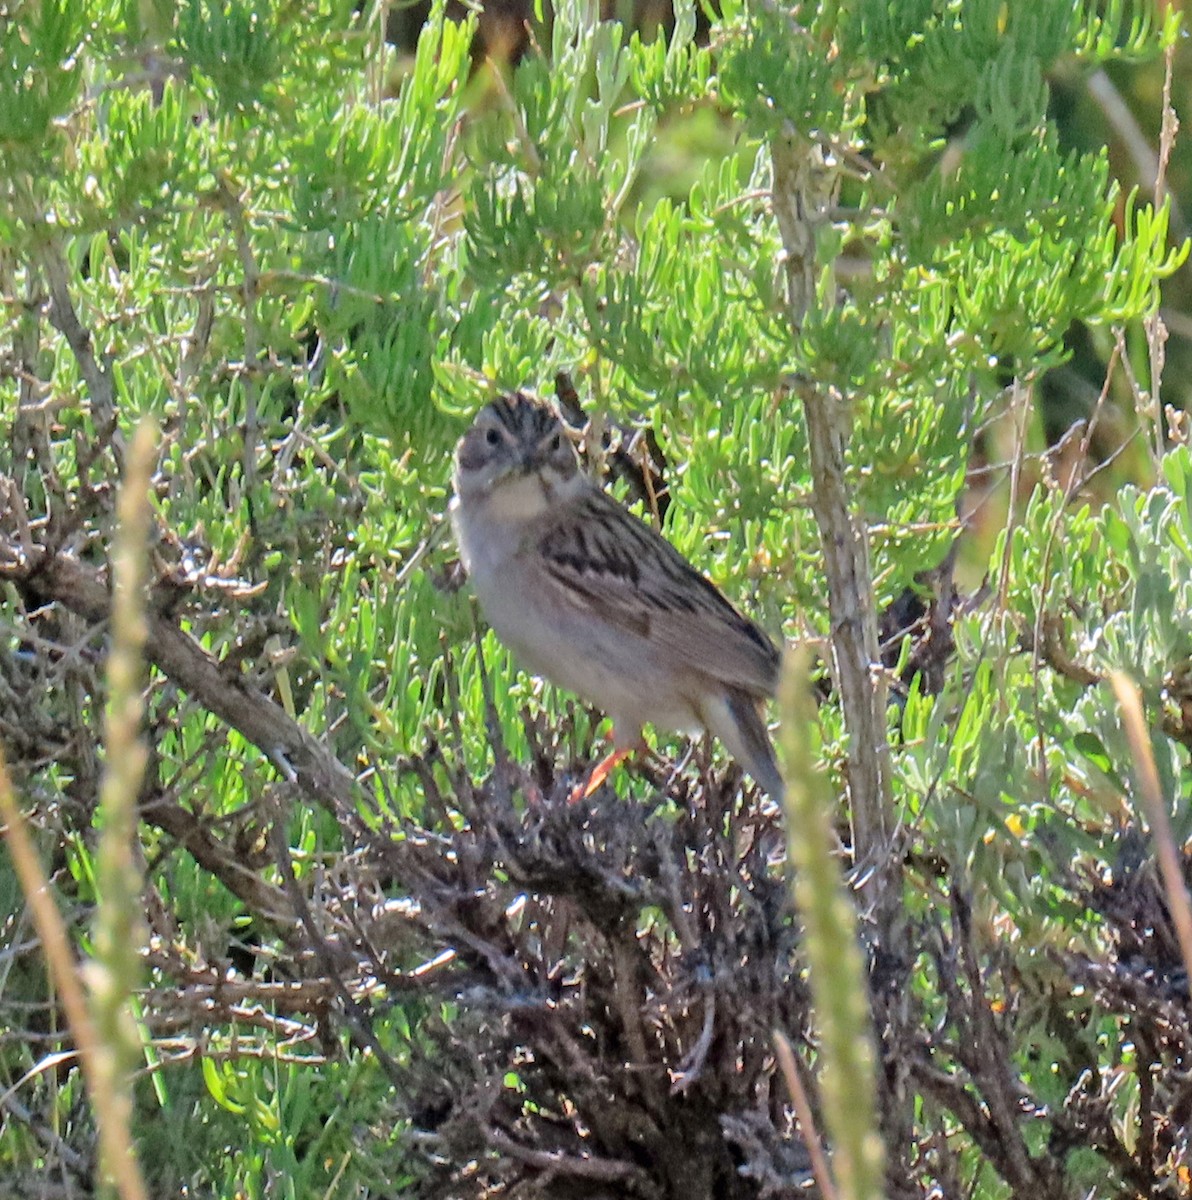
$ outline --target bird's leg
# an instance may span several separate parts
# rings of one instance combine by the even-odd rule
[[[645,741],[639,736],[636,742],[624,747],[616,748],[592,768],[584,779],[572,791],[569,799],[572,804],[588,799],[602,786],[611,772],[621,763],[637,751],[648,751]],[[616,741],[614,729],[614,746]]]
[[[592,768],[585,779],[574,788],[570,797],[570,803],[576,803],[589,798],[603,785],[609,775],[616,767],[633,753],[633,748],[625,748],[613,751]]]

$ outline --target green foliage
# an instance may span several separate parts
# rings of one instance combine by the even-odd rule
[[[848,130],[858,119],[857,105],[861,98],[856,89],[840,86],[861,65],[855,60],[847,61],[825,52],[836,31],[834,5],[797,5],[790,12],[777,5],[751,5],[731,1],[723,7],[722,30],[727,44],[718,61],[717,81],[723,98],[757,132],[775,133],[792,126],[801,132],[832,131],[835,137]]]
[[[1007,568],[1006,608],[996,617],[972,617],[957,628],[958,654],[948,685],[939,697],[910,691],[901,719],[900,784],[930,842],[943,848],[953,871],[972,880],[1009,945],[1034,955],[1100,946],[1109,933],[1102,912],[1073,898],[1072,870],[1102,870],[1121,887],[1131,874],[1124,804],[1131,793],[1132,757],[1108,681],[1090,684],[1053,665],[1069,655],[1094,679],[1120,669],[1138,682],[1153,712],[1160,713],[1174,677],[1192,650],[1189,455],[1180,445],[1162,461],[1165,483],[1148,490],[1124,488],[1117,504],[1097,509],[1070,504],[1058,489],[1039,491],[996,549]],[[1048,969],[1040,969],[1038,1006],[1017,1067],[1031,1088],[1049,1104],[1059,1103],[1079,1062],[1101,1061],[1132,1089],[1131,1066],[1117,1067],[1121,1033],[1112,1020],[1077,1008],[1059,1023],[1044,994],[1051,988]],[[1179,845],[1192,838],[1192,790],[1189,786],[1186,745],[1154,728],[1151,746]],[[1086,1151],[1068,1161],[1072,1179],[1082,1188],[1098,1187],[1105,1177],[1106,1161]],[[1131,1138],[1136,1098],[1123,1100],[1113,1121],[1118,1137]],[[1044,662],[1047,623],[1062,614],[1060,653]]]
[[[6,67],[0,89],[0,122],[6,155],[26,170],[38,170],[51,160],[53,151],[62,147],[65,139],[55,134],[52,123],[66,115],[74,104],[82,78],[81,48],[86,36],[87,5],[76,0],[50,0],[46,4],[24,6],[18,20],[7,20],[0,34],[0,55]]]
[[[217,108],[242,113],[267,102],[279,57],[272,42],[280,29],[271,5],[218,4],[205,0],[188,0],[179,10],[176,33],[178,50],[193,72],[192,81],[201,89],[206,90]]]
[[[1152,57],[1176,38],[1176,5],[1160,21],[1143,0],[1069,4],[988,0],[776,4],[725,0],[698,42],[694,5],[677,3],[673,31],[650,41],[600,17],[596,0],[561,0],[517,64],[471,62],[477,16],[454,22],[436,2],[409,62],[379,42],[380,11],[340,1],[188,0],[174,7],[93,0],[17,4],[0,30],[0,244],[0,467],[42,535],[89,566],[105,561],[110,526],[105,503],[121,457],[104,439],[110,409],[123,436],[148,412],[165,430],[155,491],[161,574],[179,595],[168,613],[234,676],[244,670],[363,779],[372,823],[421,812],[425,783],[394,765],[461,732],[435,771],[490,771],[481,654],[511,754],[528,754],[523,711],[566,725],[562,741],[586,758],[596,740],[592,715],[522,675],[445,580],[452,553],[441,536],[452,443],[477,404],[497,387],[548,390],[557,371],[570,372],[588,412],[654,429],[667,463],[669,538],[776,634],[824,636],[832,630],[814,521],[801,389],[820,388],[846,413],[848,485],[870,539],[879,612],[943,558],[954,540],[975,437],[1000,427],[1010,380],[1028,388],[1068,357],[1072,326],[1141,325],[1188,250],[1170,239],[1171,208],[1119,183],[1108,151],[1083,152],[1054,114],[1055,72]],[[1042,484],[1013,511],[998,541],[968,549],[967,578],[990,577],[994,599],[955,618],[956,649],[939,693],[913,678],[891,716],[895,803],[919,854],[982,897],[980,917],[1025,953],[1109,941],[1100,915],[1074,898],[1071,877],[1115,862],[1132,763],[1109,688],[1065,675],[1044,653],[1051,624],[1087,672],[1129,671],[1157,714],[1172,705],[1172,675],[1192,654],[1192,460],[1179,447],[1107,504]],[[367,1057],[330,1064],[270,1063],[264,1034],[244,1059],[230,1025],[198,1064],[186,1055],[162,1069],[167,1103],[146,1084],[138,1092],[146,1147],[196,1127],[185,1163],[160,1155],[160,1190],[317,1194],[399,1188],[386,1084]],[[255,854],[280,775],[278,761],[159,677],[149,697],[159,790],[216,831],[273,888],[277,870]],[[217,881],[195,849],[147,819],[142,832],[154,895],[169,908],[185,962],[218,972],[241,936],[266,957],[286,951],[249,894]],[[769,144],[776,136],[821,144],[842,178],[829,221],[817,230],[818,303],[794,332],[785,310]],[[1073,1049],[1041,1015],[1022,1018],[1013,1067],[1040,1102],[1039,1133],[1074,1083]],[[91,758],[65,738],[28,750],[29,801],[46,814],[85,811]],[[302,880],[334,872],[339,826],[304,809],[287,826]],[[44,701],[55,722],[95,723],[86,670],[100,639],[61,634],[82,666]],[[60,816],[61,889],[84,905],[95,895],[90,828]],[[1155,754],[1179,835],[1192,835],[1186,746],[1155,726]],[[1068,996],[1089,1063],[1125,1056],[1121,1027]],[[648,205],[661,151],[709,128],[716,149],[665,180],[666,197]],[[28,655],[26,602],[12,587],[0,594],[0,654]],[[906,912],[923,923],[948,909],[948,890],[926,870],[907,879]],[[1005,1194],[978,1141],[950,1126],[976,1196]],[[376,1025],[398,1055],[430,1016],[390,1003]],[[934,963],[914,965],[914,1000],[943,1027],[949,1019]],[[41,1079],[37,1097],[52,1124],[71,1111],[78,1084]],[[823,759],[836,771],[847,734],[832,701],[821,712]],[[0,1092],[35,1064],[32,1049],[4,1049]],[[1106,1161],[1092,1148],[1070,1163],[1070,1179],[1093,1188]],[[0,1168],[37,1157],[31,1137],[4,1133]],[[1144,400],[1115,378],[1106,403],[1131,421]],[[916,1130],[935,1138],[940,1115],[924,1101]],[[1023,988],[1047,990],[1046,970],[1032,959]],[[2,857],[0,913],[16,910]],[[85,332],[83,354],[59,282]]]

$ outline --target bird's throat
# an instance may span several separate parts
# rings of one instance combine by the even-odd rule
[[[567,474],[558,473],[548,467],[524,474],[506,477],[495,484],[485,497],[485,518],[491,521],[511,524],[536,521],[569,505],[593,486],[586,476],[578,470]]]
[[[486,516],[491,520],[507,522],[518,522],[531,521],[543,515],[555,502],[548,482],[538,471],[506,478],[497,483],[488,494],[485,504]]]

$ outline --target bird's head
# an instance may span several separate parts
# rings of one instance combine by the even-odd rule
[[[509,514],[531,516],[547,507],[567,500],[586,483],[574,448],[558,414],[546,404],[517,391],[485,405],[457,445],[454,460],[454,487],[461,504],[486,500],[514,510]]]

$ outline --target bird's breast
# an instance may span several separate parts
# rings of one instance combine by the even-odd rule
[[[509,519],[510,505],[519,502],[518,496],[500,499],[500,508],[494,507],[495,493],[479,503],[452,502],[452,517],[463,562],[487,622],[522,667],[583,698],[613,717],[619,736],[633,739],[644,722],[668,730],[693,732],[702,727],[699,689],[670,663],[656,644],[633,630],[610,625],[601,615],[591,610],[583,596],[563,591],[558,581],[546,577],[538,560],[538,543],[543,523]]]

